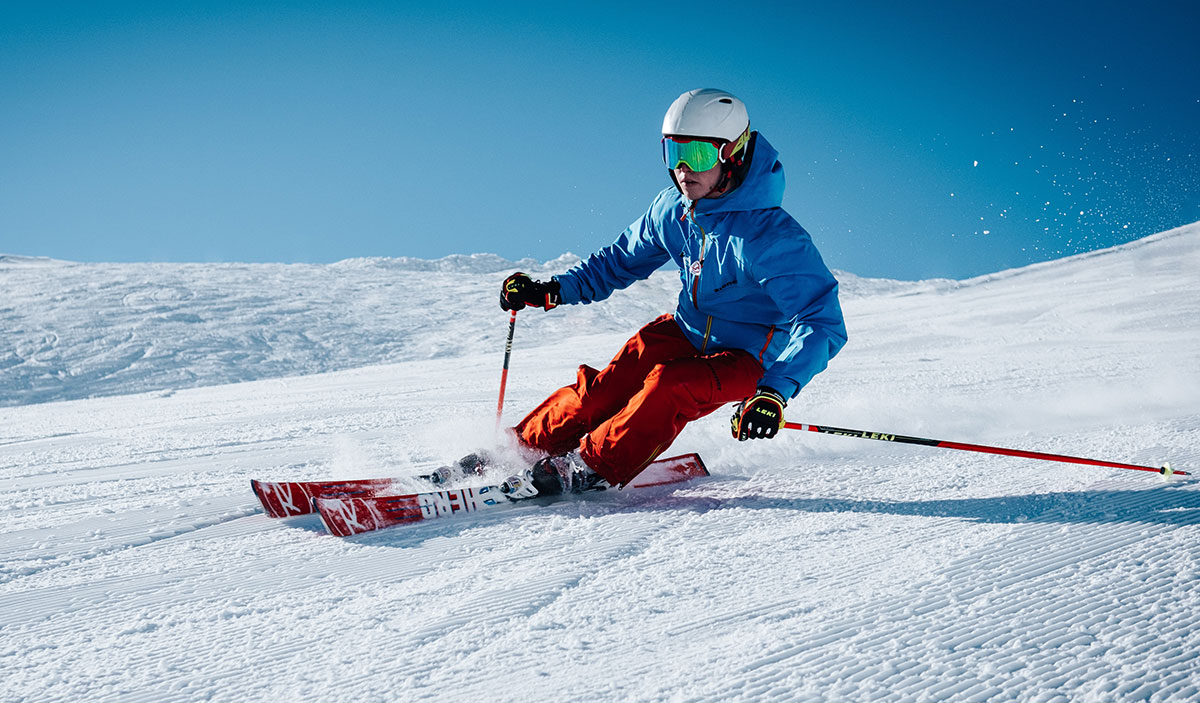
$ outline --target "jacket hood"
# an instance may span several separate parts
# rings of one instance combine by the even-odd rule
[[[781,207],[785,185],[785,178],[783,166],[778,157],[778,153],[760,133],[754,131],[750,144],[750,162],[745,178],[739,187],[720,198],[714,199],[703,198],[695,202],[695,213],[712,213],[757,210]],[[681,193],[680,199],[689,207],[692,202],[684,198]]]

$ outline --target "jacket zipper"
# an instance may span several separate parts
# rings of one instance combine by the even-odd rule
[[[694,213],[694,202],[687,212],[687,216],[694,225],[699,228],[702,234],[701,246],[699,252],[699,262],[700,266],[694,276],[691,294],[694,307],[699,311],[698,300],[698,285],[700,276],[705,258],[707,238],[707,231],[695,220]],[[707,316],[705,333],[700,352],[701,354],[705,353],[711,332],[712,316]]]
[[[768,349],[776,330],[776,326],[772,325],[769,330],[762,349],[759,354],[758,361],[762,366],[765,353]]]

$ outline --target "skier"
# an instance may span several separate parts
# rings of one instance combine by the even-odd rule
[[[807,232],[781,207],[785,175],[776,151],[759,132],[750,132],[746,106],[730,93],[713,88],[685,92],[667,109],[662,128],[663,158],[673,181],[615,241],[571,269],[544,282],[519,272],[509,276],[502,285],[499,304],[506,310],[597,302],[649,275],[670,259],[679,268],[682,287],[675,312],[655,319],[636,333],[602,371],[581,365],[575,383],[555,391],[510,431],[526,456],[542,456],[531,468],[506,480],[505,489],[515,499],[626,484],[672,443],[687,423],[714,412],[726,403],[739,401],[732,418],[733,436],[740,440],[774,437],[783,424],[784,408],[845,344],[847,336],[837,294],[838,287]]]

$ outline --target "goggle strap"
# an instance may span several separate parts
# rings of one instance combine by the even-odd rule
[[[749,127],[733,142],[729,142],[722,146],[719,152],[721,162],[723,163],[730,159],[746,146],[750,137],[750,131]],[[726,153],[726,147],[731,147],[728,151],[728,156]]]

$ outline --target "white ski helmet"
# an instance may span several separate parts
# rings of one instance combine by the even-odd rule
[[[674,146],[669,142],[713,142],[717,148],[717,154],[709,157],[719,161],[721,176],[712,192],[723,194],[737,188],[745,178],[749,168],[750,153],[754,149],[747,111],[743,102],[728,92],[717,89],[697,89],[683,93],[670,106],[663,120],[663,156],[673,181],[678,189],[679,183],[675,175],[676,156],[671,153]],[[702,166],[686,161],[693,170],[707,170],[709,161]]]
[[[662,132],[663,136],[686,136],[720,140],[731,143],[738,141],[749,128],[748,113],[743,102],[728,92],[716,89],[697,89],[683,93],[671,105],[664,118]]]

